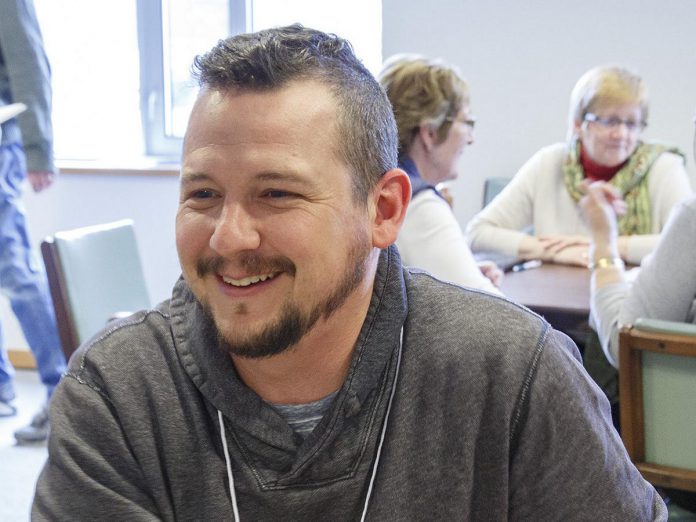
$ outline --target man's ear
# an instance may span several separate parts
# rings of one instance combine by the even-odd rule
[[[372,225],[372,242],[374,247],[384,249],[395,242],[404,219],[411,196],[411,185],[407,174],[402,169],[392,169],[385,173],[374,188],[372,194],[372,199],[374,203],[374,215]]]

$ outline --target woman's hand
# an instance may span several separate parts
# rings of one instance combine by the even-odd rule
[[[582,266],[586,266],[591,259],[597,259],[603,257],[619,257],[619,242],[616,216],[625,213],[626,206],[618,190],[614,186],[602,181],[586,185],[586,194],[579,202],[583,217],[590,229],[592,238],[576,235],[547,235],[536,237],[529,236],[522,241],[520,245],[519,255],[526,259],[541,259],[549,262]]]
[[[626,205],[617,189],[608,183],[599,181],[588,185],[586,194],[579,202],[583,217],[591,232],[593,257],[598,258],[608,256],[618,256],[618,236],[617,215],[622,215],[626,210]]]
[[[578,244],[566,247],[554,254],[551,260],[554,263],[587,267],[589,259],[589,246],[587,242],[584,244]]]
[[[592,233],[593,239],[601,238],[614,237],[618,236],[617,229],[617,223],[616,216],[624,214],[626,210],[626,205],[621,196],[620,192],[613,185],[599,181],[588,185],[586,195],[580,200],[579,204],[582,211],[583,218],[589,227]]]
[[[589,238],[585,236],[575,235],[562,235],[529,236],[525,237],[520,244],[518,255],[524,259],[540,259],[544,261],[562,264],[587,265],[587,254],[589,246]]]
[[[552,257],[558,253],[568,248],[578,246],[585,246],[589,245],[589,240],[587,237],[578,235],[544,235],[537,237],[546,254]]]
[[[495,287],[499,288],[501,283],[504,276],[503,272],[494,261],[482,261],[477,263],[479,268],[481,272],[486,278],[490,280]]]

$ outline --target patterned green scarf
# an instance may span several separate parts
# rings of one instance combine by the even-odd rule
[[[680,151],[673,147],[669,147],[663,144],[639,142],[637,147],[624,167],[615,174],[610,183],[619,189],[627,205],[627,212],[618,218],[619,233],[623,235],[648,234],[652,233],[651,218],[651,205],[648,190],[648,183],[647,174],[655,160],[664,152],[671,152],[684,156]],[[564,181],[567,189],[574,201],[578,202],[584,194],[581,189],[581,184],[586,177],[580,161],[580,147],[579,140],[575,139],[570,145],[563,165]]]

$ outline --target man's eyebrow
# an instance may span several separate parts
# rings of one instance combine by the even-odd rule
[[[284,182],[293,183],[309,187],[313,187],[317,184],[314,179],[301,174],[289,171],[287,172],[269,171],[259,173],[254,176],[255,181],[270,182]],[[200,172],[182,172],[180,180],[180,184],[192,184],[202,182],[210,182],[214,180],[212,176],[208,174]]]
[[[181,183],[194,183],[202,181],[208,181],[212,179],[208,174],[195,172],[183,172],[181,176]]]
[[[310,186],[315,186],[315,179],[293,172],[283,172],[271,171],[269,172],[263,172],[256,175],[255,179],[259,181],[279,181],[295,183]]]

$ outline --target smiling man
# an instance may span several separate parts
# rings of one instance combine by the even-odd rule
[[[344,40],[296,25],[227,39],[196,61],[201,90],[190,119],[182,159],[180,208],[176,219],[177,245],[183,273],[168,301],[123,321],[80,348],[56,393],[51,407],[52,430],[48,462],[38,482],[32,517],[37,520],[85,519],[148,520],[549,520],[596,519],[649,520],[664,518],[665,505],[628,460],[609,419],[608,404],[582,371],[575,346],[538,316],[502,298],[441,282],[426,273],[402,267],[394,244],[410,198],[408,175],[397,168],[397,132],[387,97]],[[492,324],[493,317],[506,321],[504,329]]]

